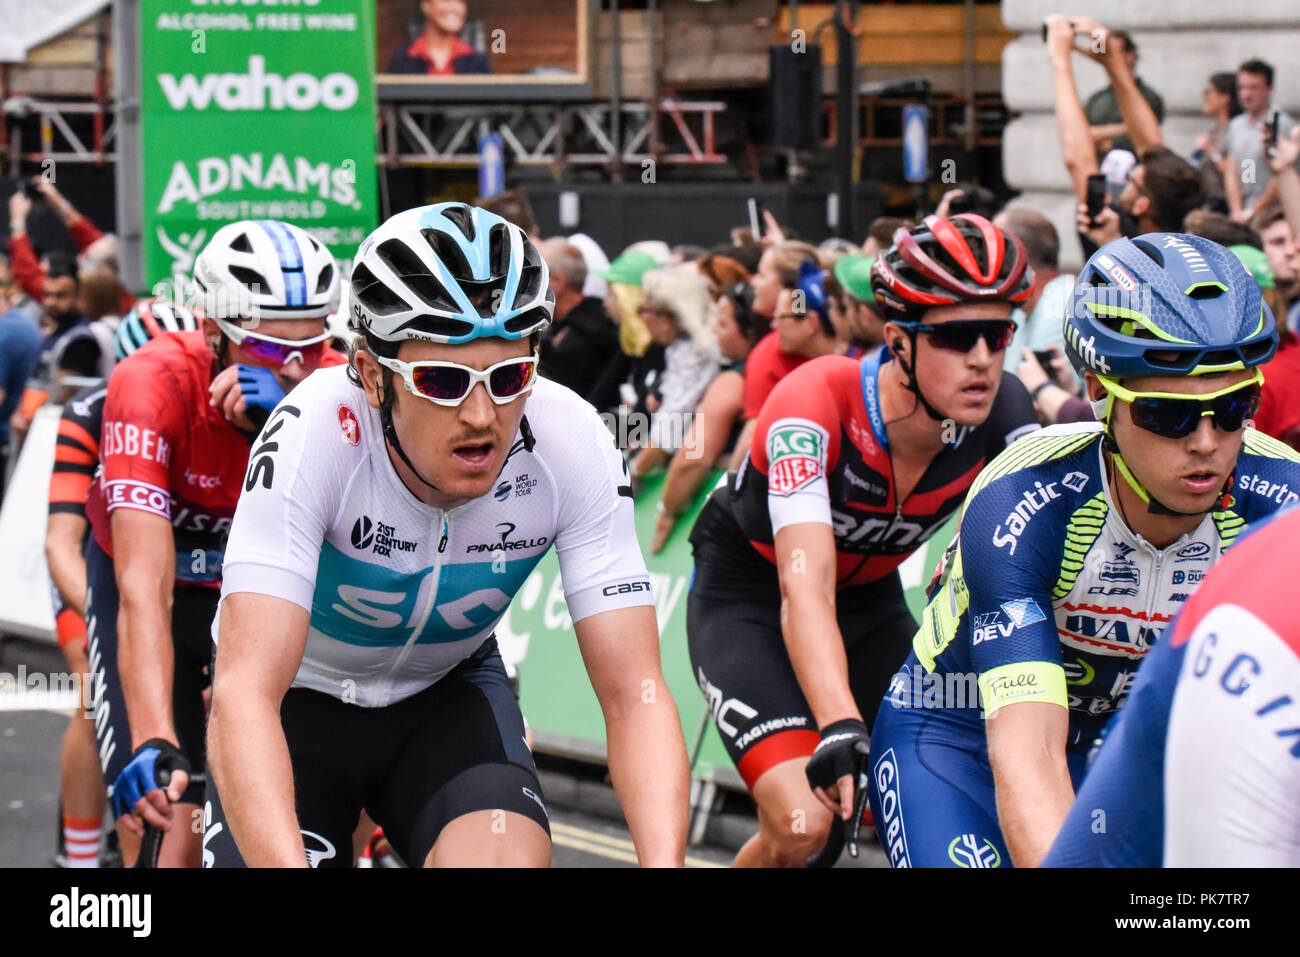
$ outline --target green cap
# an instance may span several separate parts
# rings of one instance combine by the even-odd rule
[[[643,274],[661,265],[650,253],[641,251],[627,251],[615,258],[607,270],[595,270],[593,274],[610,282],[640,287]]]
[[[875,260],[875,256],[869,257],[847,254],[838,259],[833,268],[833,273],[840,284],[850,296],[859,301],[872,306],[876,305],[876,299],[871,289],[871,275]]]
[[[1270,289],[1275,287],[1275,279],[1273,271],[1265,253],[1255,247],[1243,244],[1230,246],[1228,251],[1233,252],[1254,278],[1261,289]]]

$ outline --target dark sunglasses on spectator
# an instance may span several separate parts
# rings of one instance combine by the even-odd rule
[[[1006,350],[1014,335],[1015,323],[1010,320],[967,320],[934,324],[916,323],[910,327],[928,335],[932,345],[938,348],[964,353],[971,351],[979,339],[984,339],[991,353]]]

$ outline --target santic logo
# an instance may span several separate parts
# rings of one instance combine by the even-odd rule
[[[211,105],[223,111],[312,110],[320,106],[337,111],[349,109],[357,102],[359,91],[355,79],[347,74],[336,72],[319,77],[300,72],[285,76],[265,72],[265,57],[253,54],[249,59],[247,73],[204,74],[201,78],[193,74],[158,74],[158,81],[173,110],[207,110]]]

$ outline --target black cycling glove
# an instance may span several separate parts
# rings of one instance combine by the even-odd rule
[[[834,790],[837,781],[846,775],[856,779],[860,768],[866,760],[870,742],[869,730],[861,720],[849,718],[836,721],[821,730],[821,739],[806,767],[806,775],[810,785],[814,790],[821,789]]]

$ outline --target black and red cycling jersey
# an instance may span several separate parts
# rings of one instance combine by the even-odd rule
[[[86,514],[86,501],[98,463],[103,404],[107,394],[107,387],[101,384],[84,389],[73,396],[62,408],[48,493],[49,513],[71,514],[84,518]]]
[[[118,508],[138,509],[168,520],[174,528],[177,583],[219,588],[227,535],[242,486],[250,452],[250,438],[227,421],[220,410],[209,405],[209,387],[219,366],[201,330],[159,336],[119,363],[109,381],[103,409],[99,477],[90,490],[87,509],[95,541],[109,556],[113,555],[109,515]],[[334,365],[347,360],[329,348],[322,365]]]
[[[85,520],[87,496],[97,467],[102,410],[107,391],[106,385],[96,385],[80,391],[64,405],[60,419],[48,493],[49,514],[69,514]],[[67,606],[57,587],[50,584],[57,638],[61,648],[75,642],[84,649],[86,634],[84,619],[72,608]]]
[[[788,374],[773,391],[759,415],[749,456],[737,474],[715,492],[699,518],[706,526],[699,532],[746,543],[769,562],[775,562],[774,535],[780,528],[806,521],[832,525],[837,553],[837,589],[873,583],[890,574],[957,510],[982,467],[1014,440],[1039,427],[1032,400],[1017,378],[1005,372],[988,419],[977,427],[957,427],[904,502],[897,499],[887,435],[877,396],[880,365],[893,359],[885,348],[878,357],[862,360],[830,355],[809,361]]]

